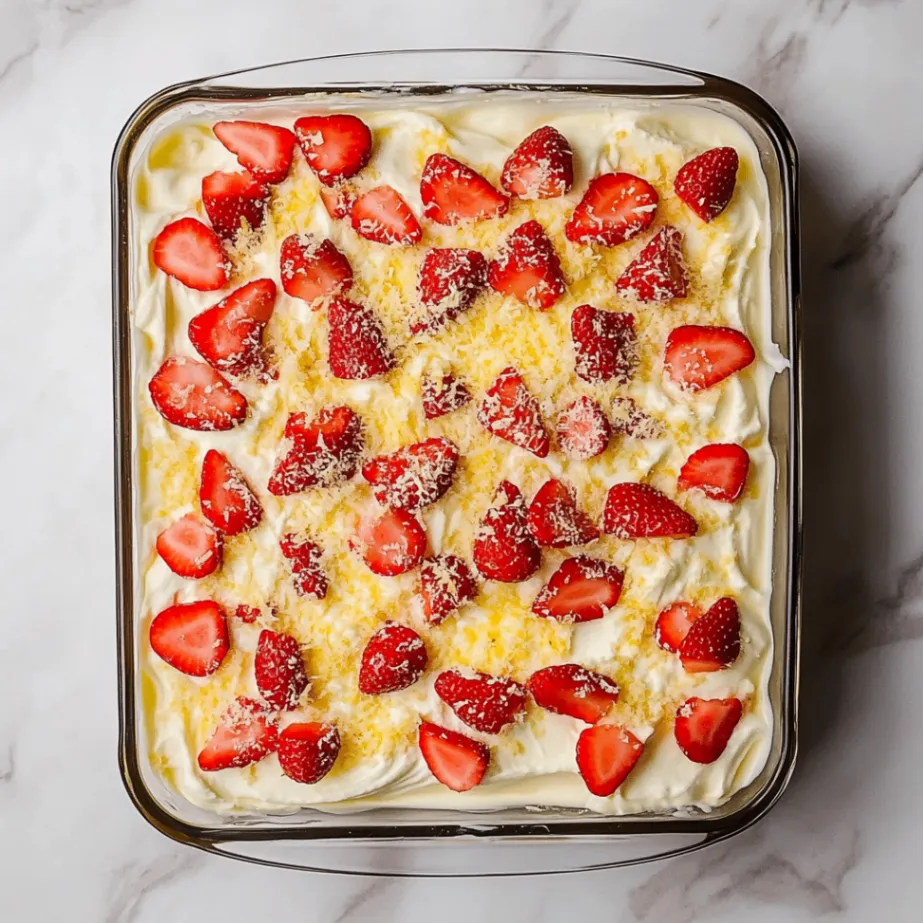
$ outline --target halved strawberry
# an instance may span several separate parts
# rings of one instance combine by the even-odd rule
[[[358,469],[363,446],[362,420],[350,407],[324,407],[312,421],[302,412],[291,414],[286,424],[278,458],[268,484],[269,492],[279,496],[287,496],[316,486],[328,487],[353,477]]]
[[[371,154],[372,136],[367,125],[358,117],[348,114],[335,114],[326,116],[316,115],[299,118],[293,126],[300,146],[308,163],[323,185],[332,186],[340,180],[355,176],[367,163]]]
[[[227,710],[216,729],[198,756],[198,765],[201,770],[209,772],[232,768],[240,768],[257,762],[276,750],[278,738],[277,722],[262,704],[245,697],[238,697]]]
[[[250,230],[258,230],[262,225],[269,196],[269,189],[249,172],[229,173],[215,171],[202,179],[202,199],[205,210],[216,233],[223,238],[232,238],[241,230],[241,219],[245,220]]]
[[[321,306],[313,303],[320,299],[345,294],[352,284],[353,274],[349,261],[329,239],[321,240],[309,233],[298,233],[286,237],[280,247],[280,272],[283,290],[288,294],[313,304],[316,310]]]
[[[741,646],[739,609],[736,602],[728,597],[723,597],[714,603],[704,615],[694,621],[680,647],[679,652],[684,670],[688,673],[713,672],[726,668],[738,658]]]
[[[563,452],[571,457],[584,460],[600,455],[605,451],[611,438],[611,427],[608,419],[596,400],[584,396],[579,398],[564,408],[558,416],[556,425],[558,441]]]
[[[346,182],[339,182],[333,186],[320,186],[320,197],[328,214],[334,219],[344,219],[350,216],[358,193],[354,185]]]
[[[438,624],[457,611],[461,605],[474,599],[478,591],[478,585],[474,574],[469,566],[463,559],[451,554],[441,554],[423,561],[421,572],[421,594],[424,616],[428,624]]]
[[[621,726],[609,724],[601,724],[585,729],[578,739],[576,754],[578,768],[590,793],[600,797],[607,797],[613,794],[625,780],[634,768],[643,753],[644,745],[632,732]]]
[[[278,758],[283,773],[294,781],[305,784],[315,784],[327,775],[335,763],[341,748],[341,740],[337,728],[331,724],[316,722],[301,722],[288,725],[282,730],[278,739]]]
[[[661,492],[646,484],[627,482],[614,485],[609,490],[603,516],[603,531],[623,539],[652,538],[668,538],[679,539],[694,536],[698,530],[698,524],[694,518]]]
[[[529,507],[528,514],[529,528],[539,544],[545,547],[561,548],[589,543],[596,540],[601,533],[590,518],[578,505],[573,488],[558,479],[550,479],[538,490]]]
[[[531,610],[536,615],[569,623],[579,623],[600,619],[617,603],[620,597],[624,580],[624,572],[613,564],[583,555],[566,559],[555,572],[533,602]]]
[[[386,622],[368,641],[362,655],[358,681],[359,691],[368,696],[399,691],[416,683],[425,671],[428,660],[426,647],[418,633],[407,627],[394,622]]]
[[[526,387],[520,374],[513,366],[502,371],[486,394],[478,410],[478,421],[491,433],[542,458],[548,455],[550,444],[549,437],[544,424],[539,403]]]
[[[572,314],[571,329],[575,352],[576,373],[587,382],[614,381],[620,384],[628,384],[637,366],[639,353],[634,317],[631,313],[605,311],[584,303],[577,307]]]
[[[748,453],[742,446],[735,444],[710,444],[699,449],[690,456],[681,469],[678,480],[678,487],[684,490],[699,489],[711,499],[734,503],[740,496],[745,485],[749,469],[750,459]]]
[[[387,509],[376,519],[366,518],[360,521],[358,531],[352,542],[352,546],[362,557],[369,569],[381,576],[396,576],[411,570],[420,564],[425,553],[427,540],[425,530],[413,514],[403,509]]]
[[[742,717],[743,709],[741,701],[735,698],[706,700],[696,697],[690,697],[677,709],[674,727],[674,735],[681,750],[691,761],[702,764],[708,764],[717,760],[724,751],[734,730]]]
[[[149,389],[154,406],[167,421],[181,427],[199,431],[227,431],[242,423],[247,415],[247,402],[243,395],[216,371],[204,362],[174,354],[166,359],[151,379]]]
[[[485,219],[502,216],[509,210],[509,200],[492,186],[482,175],[453,158],[441,153],[437,153],[430,156],[425,163],[421,178],[420,191],[426,217],[440,224],[454,225],[464,221]]]
[[[473,671],[465,673],[453,668],[439,674],[434,683],[435,692],[455,713],[461,721],[478,731],[488,734],[497,734],[520,717],[526,707],[526,688],[511,679]]]
[[[370,379],[384,374],[394,367],[394,357],[388,345],[378,319],[370,308],[341,298],[333,300],[328,309],[328,361],[331,373],[338,378],[350,380]]]
[[[290,130],[281,126],[243,120],[218,122],[213,126],[214,133],[225,147],[236,155],[240,165],[265,183],[274,184],[282,182],[288,174],[291,165],[296,137]]]
[[[221,536],[208,524],[193,514],[188,514],[175,522],[158,535],[156,542],[157,552],[171,570],[183,578],[198,579],[212,573],[221,566],[223,541]]]
[[[487,263],[482,254],[475,250],[459,248],[437,248],[428,251],[421,264],[417,280],[418,302],[417,310],[410,323],[411,334],[434,333],[456,319],[470,307],[487,283]]]
[[[532,219],[519,226],[507,236],[497,257],[491,261],[488,270],[488,282],[496,292],[514,297],[523,304],[542,310],[549,310],[566,291],[566,285],[558,256],[540,224]]]
[[[681,232],[672,226],[665,226],[656,234],[622,273],[616,283],[617,290],[644,303],[663,302],[685,297],[688,289],[688,274],[683,260]]]
[[[539,706],[554,713],[568,716],[593,724],[604,718],[619,697],[619,687],[612,679],[574,663],[550,666],[533,673],[528,684],[531,694]]]
[[[572,186],[574,173],[572,148],[566,138],[556,129],[550,126],[543,126],[526,137],[506,160],[501,177],[501,186],[508,193],[523,199],[543,199],[552,198],[566,194]]]
[[[746,336],[735,329],[717,326],[685,325],[672,330],[667,340],[664,356],[664,365],[668,376],[682,388],[693,392],[709,388],[750,365],[755,357],[754,347]]]
[[[434,777],[449,789],[458,792],[468,791],[481,783],[490,762],[490,750],[487,745],[456,732],[425,721],[419,727],[419,747],[423,757]]]
[[[467,404],[471,399],[471,395],[465,383],[450,373],[442,374],[438,379],[426,374],[421,378],[421,397],[425,419],[434,419],[452,412]]]
[[[285,533],[280,540],[280,548],[289,566],[296,592],[302,596],[318,599],[325,599],[328,588],[327,576],[321,564],[322,552],[320,546],[303,536],[292,533]]]
[[[184,674],[200,677],[211,675],[219,668],[230,648],[230,641],[224,612],[216,602],[208,600],[170,606],[154,617],[150,626],[149,637],[152,650],[167,663]]]
[[[656,622],[654,634],[657,644],[663,649],[672,653],[677,653],[695,621],[701,618],[704,613],[696,606],[691,603],[680,601],[672,604],[661,611]]]
[[[254,657],[254,670],[256,685],[263,699],[273,708],[282,711],[296,708],[302,695],[309,686],[301,648],[297,640],[289,634],[278,633],[269,629],[262,629]]]
[[[449,489],[454,478],[459,454],[456,446],[448,438],[434,437],[421,442],[405,446],[392,453],[374,457],[362,467],[363,477],[373,486],[376,499],[383,505],[415,511],[434,503]]]
[[[155,265],[166,274],[175,278],[185,286],[200,291],[214,291],[222,288],[227,284],[230,270],[230,261],[219,238],[214,231],[195,218],[185,217],[166,225],[153,241],[152,256]]]
[[[262,343],[263,332],[273,313],[276,297],[276,285],[269,279],[259,279],[241,286],[221,301],[192,318],[188,326],[188,335],[193,346],[206,361],[220,372],[237,376],[262,375],[267,374],[267,362]]]
[[[642,439],[648,439],[661,438],[664,434],[664,428],[662,424],[643,410],[631,397],[618,396],[613,399],[610,411],[613,431],[619,435]]]
[[[229,462],[226,456],[211,448],[203,458],[199,495],[200,506],[203,514],[215,528],[227,535],[236,535],[255,527],[261,522],[263,511],[262,506],[239,470]]]
[[[736,183],[739,160],[736,150],[730,147],[721,147],[708,150],[689,161],[678,171],[674,186],[676,193],[702,220],[709,222],[723,212],[732,198]]]
[[[388,245],[411,246],[420,242],[422,238],[422,228],[410,207],[400,194],[391,186],[381,185],[357,196],[351,210],[351,223],[355,231],[361,236],[372,241]]]
[[[526,504],[519,488],[507,481],[500,481],[492,505],[486,512],[475,534],[473,548],[473,559],[478,570],[485,578],[506,582],[518,582],[528,579],[537,571],[541,563],[541,550],[528,528]]]
[[[606,246],[618,245],[642,233],[652,223],[659,199],[657,192],[651,185],[641,178],[628,173],[617,172],[599,176],[593,179],[565,228],[566,237],[574,243],[596,243]]]

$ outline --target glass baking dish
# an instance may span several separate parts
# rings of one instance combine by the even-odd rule
[[[112,163],[116,542],[120,720],[119,760],[123,779],[134,805],[154,827],[176,840],[217,853],[273,865],[349,873],[400,875],[479,875],[534,874],[621,866],[689,851],[736,834],[763,816],[781,796],[791,775],[796,754],[801,545],[801,336],[796,152],[790,134],[774,110],[752,91],[726,80],[673,67],[598,54],[539,51],[450,49],[381,52],[308,59],[231,73],[167,87],[143,103],[129,119],[116,144]],[[415,96],[431,97],[463,89],[474,91],[578,92],[655,105],[682,102],[717,111],[738,121],[754,139],[768,183],[772,229],[771,280],[772,335],[790,366],[774,380],[770,396],[770,442],[777,460],[771,613],[775,647],[769,687],[774,723],[770,756],[759,776],[724,805],[706,814],[605,816],[579,810],[511,809],[488,813],[385,809],[341,816],[307,809],[286,815],[220,816],[193,806],[165,785],[149,765],[141,709],[138,628],[140,615],[135,539],[136,484],[132,385],[130,176],[149,139],[174,121],[219,104],[233,109],[310,94],[364,93],[399,94],[411,105]]]

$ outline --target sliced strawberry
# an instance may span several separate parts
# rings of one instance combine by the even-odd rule
[[[423,561],[421,572],[421,595],[425,620],[430,624],[438,624],[457,611],[461,605],[474,599],[478,591],[478,585],[474,574],[468,564],[460,558],[451,554],[441,554]]]
[[[430,156],[425,163],[421,179],[420,190],[426,217],[440,224],[455,225],[464,221],[474,221],[503,216],[509,209],[509,199],[499,192],[481,175],[457,160],[442,153],[437,153]]]
[[[541,563],[541,550],[528,528],[527,511],[523,497],[519,489],[509,481],[501,481],[496,492],[493,504],[486,512],[475,534],[473,548],[473,558],[476,567],[485,578],[511,583],[526,580],[537,571]]]
[[[458,792],[468,791],[481,783],[490,762],[490,750],[487,745],[461,734],[425,721],[419,727],[419,747],[423,757],[434,777],[449,789]]]
[[[158,535],[156,542],[157,552],[171,570],[183,578],[198,579],[212,573],[221,566],[223,541],[221,536],[208,524],[193,514],[188,514],[175,522]]]
[[[264,183],[273,184],[282,182],[287,176],[291,165],[296,137],[288,128],[264,123],[240,120],[218,122],[213,126],[214,133],[225,147],[237,156],[238,163]]]
[[[277,722],[262,704],[245,697],[238,697],[227,710],[216,729],[198,756],[198,765],[201,770],[210,772],[231,768],[240,768],[257,762],[276,750],[278,738]]]
[[[323,185],[332,186],[342,179],[348,179],[360,171],[367,163],[371,154],[372,136],[369,127],[358,117],[347,114],[335,114],[326,116],[316,115],[299,118],[293,126],[300,146],[308,163]]]
[[[613,564],[582,555],[565,560],[555,572],[533,602],[531,611],[539,616],[569,623],[578,623],[600,619],[619,601],[624,580],[624,572]]]
[[[296,592],[301,596],[318,599],[325,599],[328,588],[327,576],[321,564],[322,552],[320,546],[305,537],[292,533],[285,533],[280,540],[280,548],[289,566]]]
[[[634,317],[631,313],[604,311],[584,303],[573,311],[571,322],[571,330],[574,344],[577,374],[587,382],[614,381],[620,384],[628,384],[637,366],[639,353]]]
[[[563,452],[573,458],[584,460],[600,455],[605,451],[611,438],[611,427],[608,419],[598,403],[589,397],[581,397],[564,408],[558,416],[556,425],[559,444]]]
[[[155,264],[161,271],[175,278],[185,286],[199,291],[214,291],[222,288],[227,284],[230,270],[230,262],[219,238],[213,230],[194,218],[184,217],[167,225],[157,236],[152,244],[152,256]]]
[[[682,388],[693,392],[709,388],[750,365],[756,356],[750,340],[741,332],[727,327],[687,325],[673,329],[667,340],[664,356],[664,366],[669,377]]]
[[[174,354],[166,359],[151,379],[149,389],[154,406],[167,421],[181,427],[199,431],[227,431],[242,423],[247,415],[247,402],[243,395],[216,371],[204,362]]]
[[[583,198],[576,208],[565,229],[566,238],[575,243],[595,243],[607,246],[618,245],[642,233],[652,223],[659,199],[657,192],[651,185],[641,178],[628,173],[618,172],[599,176],[592,180]]]
[[[234,613],[235,617],[246,624],[252,624],[258,621],[262,615],[260,608],[243,604],[239,604]]]
[[[341,740],[337,728],[331,724],[315,722],[302,722],[289,725],[283,729],[278,738],[278,756],[280,765],[284,774],[295,781],[305,784],[315,784],[329,773],[335,763],[341,748]]]
[[[363,193],[356,198],[351,210],[351,222],[354,229],[359,235],[371,241],[390,245],[411,246],[420,242],[422,238],[422,229],[416,217],[406,202],[392,186],[382,185]]]
[[[367,696],[400,691],[416,683],[425,671],[428,660],[427,650],[421,637],[412,629],[394,622],[386,622],[369,640],[362,654],[358,683],[360,691]]]
[[[435,692],[455,713],[461,721],[478,731],[488,734],[497,734],[520,717],[526,707],[526,687],[510,679],[478,672],[464,673],[454,669],[440,673],[434,684]]]
[[[662,649],[672,653],[677,653],[680,649],[694,622],[701,618],[704,613],[696,606],[687,602],[680,601],[672,604],[660,612],[655,627],[655,640]]]
[[[437,379],[429,375],[424,375],[421,381],[421,399],[426,419],[433,419],[451,413],[471,401],[471,395],[465,383],[450,373],[446,373]]]
[[[203,458],[199,495],[200,506],[203,514],[214,527],[227,535],[236,535],[256,527],[261,521],[264,510],[239,470],[230,463],[226,456],[211,448]]]
[[[616,284],[617,290],[644,303],[660,303],[687,296],[688,274],[683,260],[681,232],[674,227],[664,226],[642,250],[638,257],[627,267],[618,279]]]
[[[436,502],[452,484],[458,460],[458,448],[450,441],[442,437],[436,437],[406,446],[390,454],[374,457],[362,467],[363,477],[373,486],[376,499],[383,505],[415,511]]]
[[[478,410],[478,421],[491,433],[542,458],[548,455],[550,444],[549,437],[544,424],[539,403],[526,387],[518,371],[511,366],[502,371],[486,394]]]
[[[613,485],[609,490],[603,516],[603,531],[623,539],[652,538],[669,538],[678,539],[690,537],[697,533],[698,525],[695,519],[665,495],[649,485],[630,482]]]
[[[206,176],[202,181],[202,199],[205,210],[216,233],[223,238],[232,238],[241,230],[241,219],[245,220],[250,230],[258,230],[262,225],[269,196],[269,189],[249,172],[229,173],[217,171]]]
[[[340,182],[331,187],[325,186],[320,186],[320,196],[326,210],[332,219],[344,219],[350,217],[358,192],[352,184],[344,182]]]
[[[742,717],[743,707],[741,701],[735,698],[706,700],[696,697],[690,697],[678,708],[674,726],[674,735],[681,750],[691,761],[702,764],[712,763],[722,755],[734,730]]]
[[[600,797],[607,797],[613,794],[631,773],[643,753],[644,745],[632,732],[618,725],[602,724],[585,729],[578,739],[576,754],[578,768],[590,793]]]
[[[487,263],[482,254],[474,250],[458,248],[439,248],[428,251],[421,264],[417,280],[418,308],[410,323],[411,334],[434,333],[456,319],[471,306],[487,283]]]
[[[736,150],[730,147],[721,147],[708,150],[689,161],[678,171],[674,186],[676,193],[702,220],[709,222],[723,212],[732,198],[736,183],[739,160]]]
[[[265,328],[273,313],[276,297],[276,285],[269,279],[258,279],[240,287],[218,303],[192,318],[188,326],[189,339],[201,356],[218,371],[237,376],[266,375],[267,365],[262,339]]]
[[[370,308],[341,298],[331,301],[328,311],[328,361],[331,372],[335,377],[350,380],[370,379],[384,374],[394,367],[394,357],[388,345],[378,319]]]
[[[589,543],[597,539],[600,534],[598,529],[588,515],[578,507],[575,493],[570,486],[557,479],[550,479],[538,490],[529,507],[528,514],[529,528],[539,544],[545,547],[561,548]]]
[[[195,602],[173,605],[160,612],[151,622],[149,636],[152,650],[167,663],[184,674],[201,677],[215,673],[231,648],[225,615],[220,606],[210,599]]]
[[[324,407],[313,420],[309,420],[306,414],[301,412],[290,415],[286,424],[280,452],[268,485],[269,491],[275,495],[286,496],[314,487],[329,487],[353,477],[358,469],[363,446],[362,420],[350,407]]]
[[[301,696],[309,686],[301,648],[296,639],[290,635],[262,629],[254,657],[254,671],[257,688],[265,701],[276,710],[295,709]]]
[[[554,713],[568,716],[593,724],[605,717],[619,696],[619,687],[613,680],[601,674],[589,670],[580,665],[571,663],[547,667],[536,672],[531,677],[528,685],[533,698],[539,706]]]
[[[750,459],[746,450],[738,444],[711,444],[702,447],[691,455],[681,469],[678,480],[678,487],[683,490],[696,489],[700,490],[712,499],[733,503],[739,498],[744,488],[749,470]]]
[[[616,434],[641,439],[648,439],[661,438],[664,434],[664,427],[660,422],[642,410],[634,400],[628,397],[619,396],[614,398],[611,407],[611,417],[613,430]]]
[[[353,274],[349,261],[330,240],[321,240],[308,233],[292,234],[282,242],[280,252],[280,272],[283,290],[288,294],[312,304],[322,298],[333,297],[346,293],[352,284]],[[315,304],[315,309],[321,306]]]
[[[694,621],[680,647],[679,651],[684,670],[688,673],[713,672],[726,668],[739,657],[741,644],[739,607],[733,599],[725,597],[716,601],[702,617]]]
[[[413,514],[403,509],[387,509],[376,519],[362,519],[352,544],[355,551],[359,552],[369,569],[380,576],[395,576],[411,570],[419,565],[425,553],[427,540],[425,530]]]
[[[562,134],[551,126],[543,126],[526,137],[506,160],[502,173],[501,186],[508,193],[523,199],[543,199],[552,198],[566,194],[572,186],[574,177],[573,154],[570,144]]]
[[[491,261],[488,271],[488,280],[491,287],[499,293],[511,296],[528,306],[542,310],[549,310],[566,291],[566,286],[558,256],[540,224],[533,220],[518,226],[506,239],[497,258]]]

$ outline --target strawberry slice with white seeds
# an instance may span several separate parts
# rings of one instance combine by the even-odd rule
[[[368,126],[358,117],[347,114],[335,114],[323,116],[318,115],[302,117],[295,122],[294,129],[300,146],[309,165],[323,185],[332,186],[342,179],[348,179],[360,171],[367,163],[371,154],[372,136]]]
[[[245,397],[207,363],[181,356],[175,355],[167,358],[149,382],[149,390],[154,406],[167,421],[175,425],[198,431],[224,431],[232,429],[245,420],[248,406]]]
[[[656,622],[654,634],[658,646],[671,653],[677,653],[680,649],[694,622],[704,615],[701,609],[689,602],[680,601],[672,604],[661,611]]]
[[[584,396],[567,405],[558,416],[556,424],[558,442],[563,452],[572,458],[584,460],[598,456],[607,449],[612,433],[609,421],[602,409],[595,400]]]
[[[461,605],[474,599],[478,591],[478,585],[474,574],[468,564],[460,558],[451,554],[441,554],[423,561],[421,572],[421,594],[424,616],[427,622],[432,625],[439,624],[457,611]]]
[[[674,186],[677,195],[704,221],[709,222],[722,213],[733,198],[739,164],[737,151],[730,147],[721,147],[708,150],[689,161],[678,171]]]
[[[750,460],[748,453],[742,446],[735,444],[711,444],[702,447],[691,455],[681,469],[678,480],[678,488],[685,490],[693,489],[701,491],[711,499],[732,503],[738,499],[743,491],[749,470]]]
[[[744,334],[732,328],[712,326],[685,325],[672,330],[667,340],[664,356],[664,366],[669,378],[685,390],[694,392],[712,387],[733,374],[749,366],[755,358],[755,352],[751,342]]]
[[[223,541],[220,534],[208,524],[193,514],[188,514],[178,520],[158,535],[156,542],[157,552],[171,570],[179,576],[190,579],[198,579],[212,573],[221,566]]]
[[[328,362],[331,372],[335,377],[346,380],[364,380],[381,376],[394,367],[394,356],[385,338],[380,322],[372,310],[364,305],[339,298],[331,302],[328,311]]]
[[[486,512],[475,534],[473,548],[473,559],[478,570],[485,578],[509,583],[525,581],[537,571],[541,563],[541,550],[528,528],[527,509],[520,489],[508,481],[502,481],[498,486],[492,505]]]
[[[632,732],[618,725],[602,724],[585,729],[578,739],[576,754],[578,768],[590,793],[600,797],[607,797],[613,794],[624,782],[634,768],[643,753],[644,745]]]
[[[156,615],[150,625],[149,637],[152,650],[169,665],[187,675],[201,677],[208,676],[216,672],[230,649],[230,641],[224,612],[216,602],[209,600],[173,605]]]
[[[528,683],[529,689],[536,703],[541,707],[554,713],[576,718],[592,725],[604,718],[619,697],[619,686],[608,677],[572,663],[551,666],[540,670],[533,674]]]
[[[693,622],[680,647],[679,652],[684,670],[688,673],[715,672],[731,665],[739,657],[741,644],[741,630],[739,609],[737,603],[729,597],[723,597],[713,604],[705,614]]]
[[[632,398],[621,396],[613,398],[611,409],[611,419],[613,432],[619,435],[642,439],[650,439],[661,438],[664,434],[664,428],[662,424],[643,410]]]
[[[523,304],[542,310],[549,310],[567,290],[558,255],[538,221],[531,220],[517,227],[506,239],[497,258],[491,261],[488,271],[488,283],[497,292],[514,297]]]
[[[458,792],[468,791],[480,784],[490,763],[490,750],[487,745],[459,733],[425,721],[419,727],[419,747],[423,757],[434,777],[449,789]]]
[[[426,217],[440,224],[453,225],[466,221],[474,221],[503,216],[509,209],[509,199],[495,189],[483,176],[459,161],[442,153],[437,153],[430,156],[425,163],[421,179],[420,191]]]
[[[331,724],[319,722],[301,722],[287,725],[278,736],[278,757],[281,769],[286,776],[301,784],[315,784],[325,777],[333,767],[341,749],[341,740],[337,728]]]
[[[381,185],[357,196],[351,210],[351,222],[354,229],[360,236],[372,241],[388,245],[411,246],[420,242],[422,238],[422,228],[410,207],[399,193],[391,186]]]
[[[419,634],[408,627],[392,622],[388,622],[372,635],[362,655],[358,681],[360,692],[367,695],[375,695],[400,691],[416,683],[424,673],[428,660],[425,644]]]
[[[619,384],[628,384],[637,366],[639,353],[634,317],[631,313],[606,311],[585,304],[577,307],[572,314],[571,329],[575,353],[576,373],[587,382],[614,381]]]
[[[415,511],[434,503],[447,491],[453,482],[459,455],[457,447],[447,438],[435,437],[424,441],[406,446],[392,453],[375,457],[366,463],[362,469],[363,478],[373,486],[376,499],[383,505]]]
[[[353,549],[359,553],[371,571],[381,576],[396,576],[411,570],[419,565],[425,554],[427,539],[425,531],[413,514],[403,509],[388,509],[376,518],[365,518],[361,520],[356,534],[351,543]]]
[[[213,526],[227,536],[236,535],[256,527],[262,519],[263,510],[259,501],[238,469],[230,463],[226,456],[214,449],[209,449],[203,460],[199,493],[200,506],[203,514]]]
[[[214,133],[225,147],[236,155],[240,165],[264,183],[273,184],[282,182],[287,176],[291,165],[296,137],[290,130],[281,126],[243,120],[218,122],[213,126]]]
[[[202,194],[203,206],[216,233],[226,239],[233,239],[241,229],[243,219],[250,231],[259,229],[262,225],[270,193],[267,187],[249,172],[227,173],[218,171],[205,176],[202,181]]]
[[[257,688],[265,701],[276,710],[288,710],[296,708],[302,695],[309,686],[301,648],[296,639],[290,635],[265,629],[260,634],[254,658],[254,671]]]
[[[725,750],[733,732],[742,717],[743,709],[741,701],[735,698],[707,700],[692,696],[677,709],[674,727],[674,735],[678,745],[687,758],[696,763],[708,764],[717,760]]]
[[[155,264],[161,271],[176,279],[188,288],[201,291],[214,291],[222,288],[227,284],[230,270],[230,261],[220,239],[214,231],[195,218],[185,217],[166,225],[155,239],[152,246],[152,257]]]
[[[289,236],[282,242],[280,252],[280,272],[283,290],[288,294],[304,300],[318,309],[320,299],[345,294],[352,285],[353,275],[351,266],[346,256],[329,240],[322,240],[308,233],[297,233]]]
[[[335,186],[320,186],[320,197],[329,216],[334,219],[344,219],[350,216],[358,194],[357,190],[353,184],[339,181]]]
[[[469,309],[487,283],[487,263],[482,254],[475,250],[460,248],[438,248],[428,251],[421,264],[417,280],[418,305],[410,324],[410,334],[435,333]]]
[[[465,383],[449,372],[436,377],[425,373],[421,380],[421,398],[425,419],[434,419],[450,413],[469,403],[471,399],[471,395]]]
[[[530,611],[539,616],[569,623],[579,623],[601,619],[620,599],[625,573],[613,564],[586,556],[580,555],[564,561],[535,599]]]
[[[688,287],[688,274],[683,260],[681,231],[667,225],[661,229],[642,250],[638,257],[626,268],[616,282],[617,290],[644,303],[661,303],[686,296]]]
[[[277,722],[263,705],[249,698],[239,697],[231,705],[223,716],[218,726],[198,756],[198,764],[201,771],[211,772],[231,768],[241,768],[259,761],[276,750],[278,738]]]
[[[550,479],[538,490],[529,507],[528,514],[529,528],[539,544],[545,547],[562,548],[589,543],[596,540],[600,534],[598,529],[588,515],[579,508],[574,491],[570,486],[557,479]]]
[[[320,546],[305,537],[292,533],[286,533],[280,540],[280,547],[290,569],[295,589],[298,595],[316,599],[325,599],[328,588],[328,580],[322,565],[322,550]]]
[[[630,482],[613,485],[609,490],[603,516],[602,530],[621,539],[662,538],[682,539],[694,536],[698,530],[698,524],[694,518],[663,493],[648,485]]]
[[[511,679],[473,671],[467,674],[455,669],[441,672],[434,682],[435,692],[455,713],[460,720],[481,733],[497,734],[514,722],[523,714],[526,704],[526,688]]]
[[[506,160],[501,177],[501,186],[509,194],[525,200],[554,198],[566,194],[573,184],[574,170],[572,149],[566,138],[556,129],[550,126],[543,126],[526,137]]]
[[[652,223],[659,199],[656,190],[642,178],[627,173],[616,172],[594,178],[565,228],[566,237],[572,242],[585,244],[594,243],[606,246],[618,245],[642,233]]]
[[[519,372],[512,366],[502,371],[486,394],[478,410],[478,421],[491,433],[542,458],[547,457],[550,447],[550,440],[543,421],[540,405],[527,388]]]

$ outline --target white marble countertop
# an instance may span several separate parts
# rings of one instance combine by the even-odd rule
[[[319,3],[314,0],[0,0],[0,272],[7,329],[0,372],[5,597],[0,613],[0,914],[3,920],[138,923],[216,920],[393,921],[595,920],[656,923],[806,921],[831,914],[850,923],[920,921],[923,880],[918,867],[923,850],[923,738],[917,702],[923,698],[923,438],[918,416],[923,397],[923,262],[917,262],[923,233],[922,5],[916,0],[485,0]],[[513,46],[603,51],[688,65],[746,82],[780,108],[802,155],[805,307],[807,330],[805,501],[807,528],[802,754],[790,791],[766,819],[740,837],[685,858],[626,870],[564,877],[461,882],[352,879],[252,867],[180,847],[146,826],[121,789],[116,762],[116,704],[111,475],[109,159],[117,132],[136,104],[164,84],[239,67],[335,51],[426,45]]]

